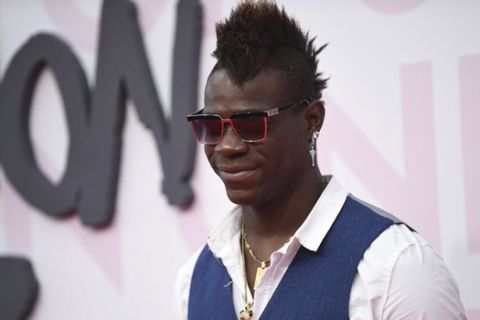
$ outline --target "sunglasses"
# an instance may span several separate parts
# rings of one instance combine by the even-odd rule
[[[203,113],[204,109],[198,111],[187,116],[187,119],[191,124],[196,137],[199,143],[204,144],[216,144],[220,143],[223,137],[225,124],[230,125],[233,130],[243,142],[253,143],[265,141],[267,138],[267,128],[268,118],[272,117],[282,112],[297,106],[306,105],[310,104],[310,99],[304,99],[298,102],[284,106],[271,109],[267,111],[258,111],[237,113],[226,119],[217,114],[207,114]]]

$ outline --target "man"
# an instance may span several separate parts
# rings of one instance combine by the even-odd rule
[[[217,25],[217,47],[213,54],[218,60],[206,83],[204,109],[187,117],[200,143],[204,144],[205,153],[213,169],[224,183],[229,199],[238,205],[210,234],[207,245],[184,266],[178,275],[174,312],[177,319],[466,319],[456,284],[442,261],[419,235],[404,225],[377,213],[373,209],[350,196],[333,177],[322,176],[316,162],[316,139],[324,119],[324,105],[321,99],[327,81],[317,71],[317,56],[324,47],[317,50],[295,21],[273,3],[266,1],[246,1],[239,4],[226,21]]]

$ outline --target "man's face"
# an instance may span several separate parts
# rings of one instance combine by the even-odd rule
[[[281,197],[285,197],[296,188],[298,179],[301,179],[310,163],[308,151],[308,144],[309,134],[302,107],[296,107],[272,117],[268,118],[268,131],[266,141],[255,143],[243,142],[229,125],[225,126],[223,139],[220,143],[213,145],[205,145],[205,153],[213,169],[225,184],[227,194],[232,202],[242,205],[261,206]],[[282,81],[281,71],[269,69],[261,71],[257,76],[240,87],[233,84],[225,70],[220,69],[213,73],[208,80],[205,91],[205,108],[204,113],[217,114],[223,118],[227,118],[236,113],[248,111],[264,111],[296,102],[300,97],[290,97]]]

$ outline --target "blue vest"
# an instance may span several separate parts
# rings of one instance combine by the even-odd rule
[[[346,201],[335,221],[317,251],[313,252],[301,247],[292,262],[260,317],[261,320],[276,319],[299,319],[303,320],[314,319],[339,320],[349,319],[349,302],[351,287],[357,271],[357,267],[366,250],[378,235],[394,223],[391,219],[380,215],[367,206],[348,196]],[[208,246],[205,246],[196,263],[192,277],[189,296],[188,315],[188,320],[204,320],[219,319],[224,320],[237,319],[233,304],[231,279],[221,260],[213,256]]]

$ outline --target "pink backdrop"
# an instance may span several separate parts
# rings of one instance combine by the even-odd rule
[[[480,27],[480,2],[468,0],[453,1],[415,0],[393,1],[388,0],[326,1],[286,0],[280,2],[321,42],[331,43],[321,57],[320,67],[331,79],[326,93],[327,111],[326,123],[319,140],[319,160],[324,173],[334,173],[351,192],[394,213],[418,229],[444,258],[459,283],[462,299],[471,319],[480,319],[480,301],[478,297],[480,261],[480,198],[476,195],[480,187],[480,151],[478,145],[480,111],[480,43],[477,38]],[[198,199],[186,211],[170,207],[158,189],[162,174],[153,137],[139,121],[133,109],[129,105],[125,126],[116,215],[113,224],[107,229],[96,231],[84,228],[75,216],[65,220],[53,220],[27,204],[15,191],[0,170],[0,254],[14,253],[26,255],[32,260],[41,283],[41,295],[32,319],[164,319],[168,317],[176,271],[192,252],[203,244],[209,229],[231,209],[220,181],[213,175],[199,147],[196,166],[192,182]],[[95,73],[96,51],[101,1],[49,0],[14,1],[2,0],[0,4],[0,79],[14,53],[32,34],[42,31],[51,32],[64,38],[80,59],[91,84]],[[69,139],[61,100],[52,74],[47,71],[42,74],[34,95],[31,132],[36,157],[45,173],[54,180],[59,180],[63,171]],[[171,51],[173,40],[175,0],[137,0],[137,4],[149,60],[162,101],[169,105]],[[235,1],[204,1],[205,25],[201,62],[201,86],[214,62],[210,55],[215,45],[214,22],[227,15]]]

